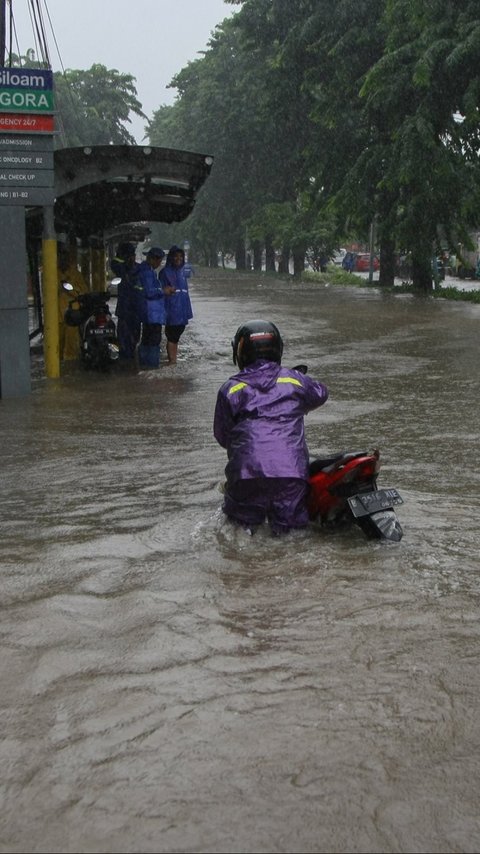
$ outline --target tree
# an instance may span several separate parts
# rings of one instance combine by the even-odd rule
[[[216,264],[217,250],[236,253],[239,266],[244,265],[245,253],[244,247],[245,229],[242,224],[248,204],[247,188],[250,156],[245,142],[248,135],[248,123],[241,118],[247,116],[243,94],[246,90],[247,57],[239,50],[234,18],[217,31],[204,58],[190,63],[171,81],[180,94],[172,108],[161,107],[154,115],[149,127],[149,138],[152,144],[183,148],[213,155],[216,160],[207,184],[200,195],[188,224],[190,232],[193,236],[192,246],[200,247],[204,257]]]
[[[309,97],[310,134],[304,152],[304,185],[314,185],[321,190],[321,197],[311,196],[320,217],[319,199],[323,202],[323,216],[330,224],[334,216],[337,247],[349,236],[357,235],[366,243],[373,220],[377,220],[377,231],[385,259],[387,242],[390,232],[385,221],[385,189],[381,187],[385,143],[378,125],[365,109],[365,99],[361,97],[361,88],[372,65],[382,56],[385,40],[382,16],[386,0],[338,0],[334,5],[328,0],[315,0],[303,24],[303,39],[299,40],[294,31],[289,52],[292,64],[296,62],[296,54],[299,49],[307,58],[302,59],[304,70],[303,90]],[[382,264],[381,276],[387,268]],[[389,252],[393,258],[393,246]]]
[[[108,69],[103,65],[95,64],[88,70],[67,70],[63,73],[55,73],[56,106],[59,116],[63,146],[71,147],[85,145],[126,144],[135,144],[135,140],[125,126],[130,120],[130,112],[142,117],[147,121],[147,116],[143,113],[134,84],[135,78],[128,74],[121,74],[115,69]]]
[[[241,10],[218,28],[203,58],[190,64],[171,81],[180,94],[171,112],[162,107],[150,125],[152,143],[190,148],[213,154],[216,162],[191,219],[210,256],[216,257],[213,247],[235,252],[241,265],[246,232],[255,243],[255,257],[258,264],[262,241],[271,254],[272,240],[290,240],[289,246],[281,245],[284,257],[293,248],[297,273],[302,268],[306,250],[334,240],[337,245],[354,232],[366,242],[374,224],[381,247],[381,284],[394,282],[394,249],[412,252],[415,287],[431,288],[431,254],[446,243],[452,250],[458,240],[466,244],[469,227],[476,226],[480,199],[479,147],[480,51],[479,0],[335,0],[229,0]],[[272,211],[281,211],[281,229],[271,215]]]
[[[391,196],[390,223],[399,244],[411,250],[413,282],[418,289],[429,290],[432,286],[431,258],[446,240],[452,249],[456,237],[473,225],[479,198],[479,176],[471,157],[474,147],[478,153],[479,40],[478,3],[447,0],[386,0],[385,20],[389,33],[384,54],[370,70],[362,90],[369,111],[387,128],[390,147],[385,159],[382,183]],[[456,112],[464,110],[468,118],[463,128],[455,119]]]
[[[302,186],[302,151],[308,138],[308,109],[301,90],[303,72],[300,63],[294,67],[281,61],[282,46],[293,25],[291,4],[278,0],[246,0],[240,12],[218,28],[203,59],[189,64],[171,81],[180,93],[171,114],[163,108],[155,114],[150,127],[150,138],[153,144],[179,145],[214,154],[215,161],[211,176],[197,203],[191,222],[198,223],[201,217],[204,231],[210,223],[210,238],[223,252],[235,252],[238,267],[244,266],[246,228],[255,212],[267,205],[277,203],[290,205],[290,210],[296,210]],[[271,234],[266,233],[257,239],[267,247],[271,258]],[[303,262],[304,251],[296,241],[296,257]],[[260,263],[260,251],[255,251],[256,264]]]

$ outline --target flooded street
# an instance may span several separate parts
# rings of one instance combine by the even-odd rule
[[[180,341],[178,367],[139,373],[118,368],[106,376],[68,365],[60,380],[47,380],[35,360],[32,396],[0,401],[2,494],[1,617],[1,852],[393,852],[478,852],[480,848],[480,668],[480,642],[479,305],[381,293],[376,289],[289,282],[220,270],[199,272],[190,286],[195,319]],[[328,383],[329,403],[305,418],[311,456],[379,446],[383,461],[378,485],[397,487],[405,502],[397,511],[405,534],[400,544],[367,541],[359,528],[334,532],[317,528],[273,539],[266,528],[252,537],[223,520],[220,488],[227,456],[211,435],[217,388],[233,371],[230,342],[240,322],[259,315],[275,322],[284,336],[284,365],[307,362],[310,375]]]

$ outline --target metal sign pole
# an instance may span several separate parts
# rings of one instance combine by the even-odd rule
[[[45,305],[45,336],[48,341],[46,360],[47,376],[59,376],[59,342],[56,243],[53,227],[54,183],[54,158],[53,147],[54,117],[53,72],[49,69],[8,68],[0,67],[0,222],[2,238],[2,252],[0,256],[0,397],[10,397],[28,394],[31,390],[27,284],[27,260],[25,216],[27,208],[45,206],[48,237],[44,244],[43,273],[43,298]]]
[[[0,255],[0,397],[4,398],[28,395],[31,391],[31,379],[30,348],[28,330],[28,312],[26,266],[26,242],[25,211],[23,206],[9,207],[0,205],[0,232],[2,236],[2,251]]]

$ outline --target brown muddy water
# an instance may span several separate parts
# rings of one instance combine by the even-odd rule
[[[201,270],[190,285],[195,318],[182,338],[178,367],[141,373],[117,368],[109,375],[97,375],[68,364],[59,380],[45,380],[39,356],[33,358],[33,392],[28,398],[0,401],[2,505],[1,606],[1,771],[0,852],[478,852],[480,848],[480,643],[479,306],[381,293],[376,289],[291,283],[248,274]],[[327,531],[317,527],[274,540],[265,529],[250,537],[222,519],[220,485],[226,458],[211,436],[216,389],[232,372],[230,340],[240,322],[260,315],[277,323],[285,339],[284,364],[308,363],[310,374],[328,383],[331,400],[305,420],[311,455],[379,446],[384,460],[378,486],[396,486],[405,501],[397,512],[405,532],[400,544],[371,542],[358,530]]]

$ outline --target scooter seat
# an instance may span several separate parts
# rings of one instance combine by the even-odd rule
[[[328,470],[328,469],[336,464],[339,460],[343,458],[344,454],[341,453],[333,457],[322,459],[315,459],[310,461],[309,466],[309,471],[310,477],[322,471]]]
[[[362,451],[356,452],[342,452],[332,457],[324,459],[315,459],[310,461],[309,466],[309,475],[312,476],[322,471],[326,472],[331,471],[338,467],[340,461],[343,463],[360,456],[368,456],[368,452]]]

